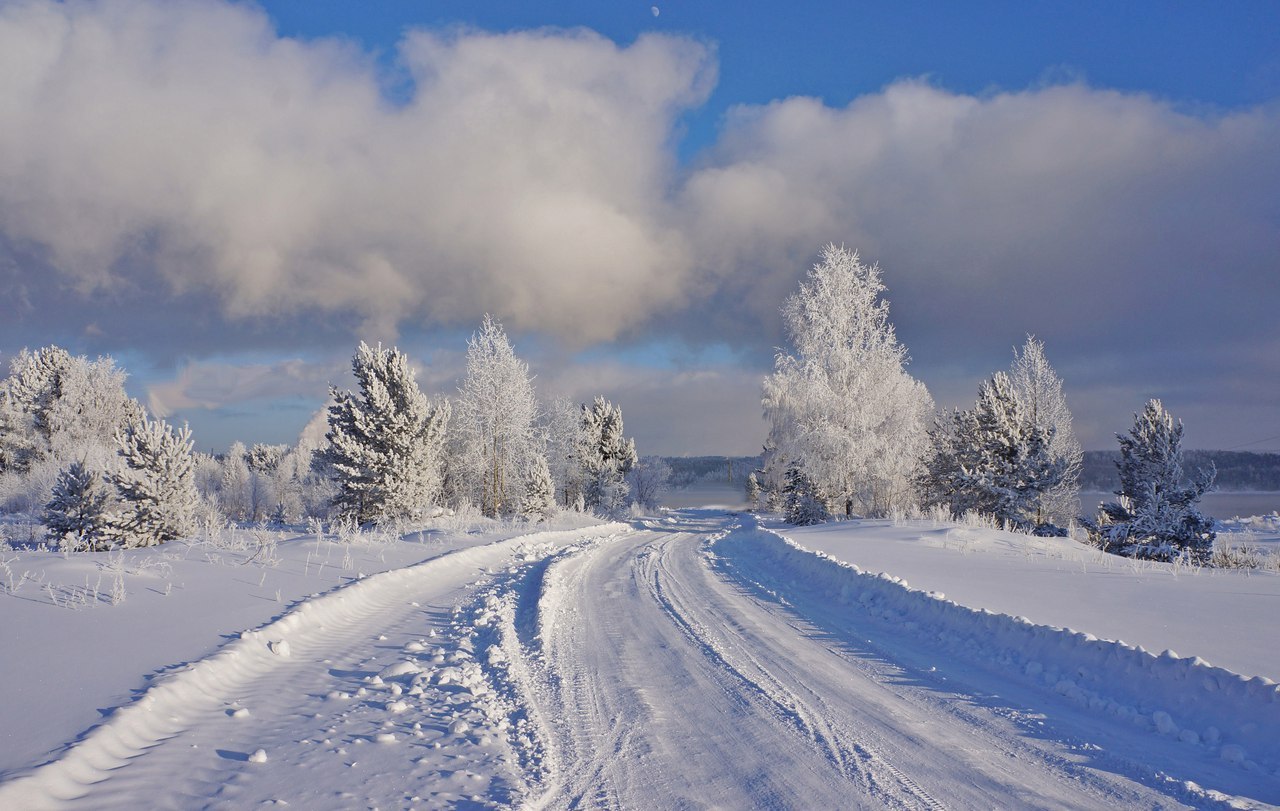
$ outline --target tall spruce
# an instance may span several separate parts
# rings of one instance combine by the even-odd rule
[[[372,347],[361,341],[351,364],[361,393],[331,389],[333,400],[328,417],[327,446],[312,456],[313,468],[330,476],[337,487],[332,502],[338,514],[361,524],[420,517],[424,509],[436,502],[440,494],[444,437],[450,411],[447,402],[433,405],[419,389],[407,356],[395,348]]]
[[[582,407],[582,463],[585,476],[585,501],[587,506],[608,514],[617,514],[628,505],[629,487],[625,476],[638,461],[634,440],[624,437],[624,426],[621,408],[598,395],[592,405]]]

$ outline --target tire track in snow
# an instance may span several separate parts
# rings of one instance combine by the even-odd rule
[[[219,760],[192,763],[191,751],[176,751],[185,735],[228,722],[229,709],[247,696],[262,706],[276,704],[279,716],[287,718],[291,708],[317,696],[293,693],[300,673],[311,670],[323,677],[333,674],[328,662],[356,645],[368,645],[380,628],[400,623],[419,610],[419,602],[461,591],[487,576],[487,571],[508,561],[533,540],[563,545],[618,529],[616,524],[564,532],[537,533],[448,553],[416,565],[377,574],[303,601],[281,617],[258,629],[246,632],[211,655],[161,677],[136,700],[119,708],[53,760],[0,784],[0,807],[27,811],[71,805],[137,807],[138,797],[147,797],[150,804],[187,806],[217,800],[214,789],[230,789],[250,759],[247,753],[219,752]],[[235,805],[234,791],[223,798]]]
[[[634,807],[904,808],[1001,807],[1113,808],[1122,806],[1179,807],[1181,802],[1122,776],[1100,775],[1070,757],[1071,747],[1055,741],[1029,742],[1025,731],[964,694],[914,681],[915,675],[809,623],[776,595],[764,596],[717,563],[707,549],[712,538],[733,529],[725,516],[689,511],[620,539],[579,550],[547,565],[536,606],[536,635],[523,654],[530,665],[526,699],[548,723],[541,729],[551,755],[543,793],[530,799],[531,808]]]

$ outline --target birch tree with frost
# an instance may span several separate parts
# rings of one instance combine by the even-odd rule
[[[455,421],[455,450],[451,461],[460,494],[479,506],[484,515],[494,517],[519,512],[528,472],[543,452],[534,429],[538,411],[528,366],[518,358],[500,323],[486,314],[480,328],[468,342],[466,375],[459,391]]]
[[[793,466],[833,510],[848,516],[856,513],[879,515],[914,502],[914,477],[927,444],[926,426],[934,406],[925,386],[906,373],[907,351],[898,341],[889,318],[879,266],[862,264],[856,252],[829,243],[796,292],[786,300],[782,310],[792,351],[777,353],[774,372],[764,381],[762,404],[769,423],[766,486],[779,492]]]

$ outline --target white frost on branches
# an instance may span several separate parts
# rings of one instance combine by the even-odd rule
[[[486,314],[480,329],[468,341],[466,376],[460,389],[456,407],[454,452],[451,469],[459,495],[477,505],[486,516],[494,517],[513,514],[520,509],[527,473],[544,453],[534,429],[538,411],[528,366],[518,358],[500,323]]]
[[[407,357],[396,348],[371,347],[362,341],[351,363],[361,394],[332,390],[334,403],[329,410],[328,447],[313,456],[315,470],[329,473],[338,488],[332,502],[340,515],[360,523],[416,518],[439,498],[441,488],[444,434],[449,418],[448,403],[431,404],[419,388]]]
[[[882,294],[885,289],[878,266],[862,264],[856,253],[830,243],[782,310],[793,351],[777,354],[774,372],[764,380],[763,407],[771,426],[767,445],[765,486],[776,494],[784,488],[787,471],[794,466],[834,512],[881,515],[914,501],[913,479],[927,444],[926,426],[934,406],[925,386],[906,373],[907,351],[897,341]]]

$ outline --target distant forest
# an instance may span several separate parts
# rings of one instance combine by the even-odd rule
[[[1263,453],[1228,451],[1186,450],[1183,457],[1184,469],[1190,473],[1213,464],[1217,471],[1214,489],[1228,491],[1280,491],[1280,453]],[[747,475],[761,466],[761,458],[757,456],[745,457],[699,456],[695,457],[662,457],[672,470],[671,486],[679,488],[702,482],[716,482],[744,486]],[[1121,457],[1118,451],[1088,451],[1084,453],[1081,481],[1081,490],[1110,492],[1118,487],[1116,461]]]
[[[760,456],[725,457],[721,456],[700,456],[696,457],[663,457],[664,461],[669,465],[672,471],[670,481],[671,486],[677,488],[687,487],[695,483],[712,482],[745,486],[747,477],[761,466],[762,461]]]
[[[1280,491],[1280,453],[1261,453],[1229,451],[1186,450],[1183,454],[1183,469],[1190,474],[1213,465],[1216,469],[1215,489],[1229,491]],[[1121,455],[1118,451],[1085,451],[1083,461],[1081,479],[1081,490],[1111,492],[1119,486],[1116,464]]]

